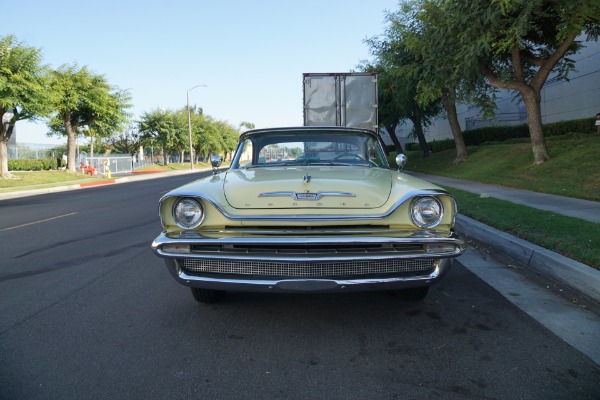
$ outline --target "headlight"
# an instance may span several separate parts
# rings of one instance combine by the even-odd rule
[[[427,196],[418,198],[412,202],[410,213],[411,213],[411,219],[416,226],[420,228],[430,228],[434,227],[440,223],[443,215],[443,207],[440,201],[434,197]]]
[[[178,226],[184,229],[192,229],[197,227],[203,222],[204,212],[202,205],[197,200],[190,198],[182,198],[177,200],[173,207],[173,216]]]

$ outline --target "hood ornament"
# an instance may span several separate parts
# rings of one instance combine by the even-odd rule
[[[309,183],[311,179],[311,176],[307,174],[305,174],[303,178],[303,179],[305,183]]]

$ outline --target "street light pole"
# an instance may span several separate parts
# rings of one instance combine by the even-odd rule
[[[191,168],[193,171],[194,167],[193,151],[192,138],[191,117],[190,111],[189,94],[192,90],[198,87],[205,87],[208,85],[197,85],[187,90],[187,104],[188,122],[189,138],[190,156],[190,160]]]

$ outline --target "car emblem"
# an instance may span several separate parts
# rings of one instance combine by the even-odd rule
[[[298,200],[318,200],[323,196],[319,193],[304,192],[302,193],[295,193],[295,199]]]
[[[283,192],[268,192],[262,193],[257,197],[291,197],[295,200],[302,200],[315,201],[327,196],[336,197],[356,197],[356,195],[352,193],[348,192],[307,192],[309,191],[303,192],[281,191]]]

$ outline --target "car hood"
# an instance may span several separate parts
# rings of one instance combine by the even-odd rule
[[[357,167],[307,167],[296,167],[262,168],[227,171],[224,181],[224,194],[230,206],[237,209],[277,209],[288,208],[292,209],[307,208],[367,209],[381,207],[388,199],[390,195],[392,178],[390,170],[377,168]]]

